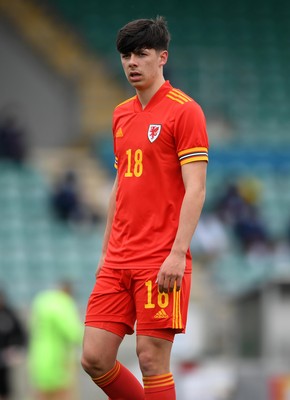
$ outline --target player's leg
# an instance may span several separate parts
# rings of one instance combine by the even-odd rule
[[[119,347],[122,341],[122,337],[106,330],[92,327],[86,327],[85,331],[84,340],[82,361],[82,365],[84,369],[91,377],[94,382],[108,395],[111,400],[144,400],[144,391],[142,386],[132,373],[118,361],[116,360]]]
[[[122,341],[122,338],[116,334],[113,333],[106,330],[88,326],[86,326],[84,335],[83,344],[82,365],[84,369],[92,378],[96,378],[102,376],[114,367],[116,360],[119,347]]]
[[[141,371],[142,371],[145,395],[146,400],[176,400],[174,380],[170,368],[170,358],[173,340],[176,333],[184,332],[186,324],[188,306],[190,290],[191,278],[190,274],[184,274],[181,291],[177,291],[175,287],[172,293],[159,293],[156,281],[157,271],[151,270],[135,270],[134,277],[134,290],[137,318],[137,352]]]
[[[170,358],[172,346],[172,341],[170,340],[150,336],[138,335],[137,338],[137,353],[140,367],[143,377],[145,400],[158,400],[162,398],[162,400],[176,400],[175,386],[173,376],[170,370]],[[174,334],[171,335],[171,331],[168,332],[173,341]]]
[[[95,287],[90,297],[87,310],[85,331],[83,345],[82,365],[85,370],[91,377],[96,384],[108,395],[111,400],[144,400],[144,391],[142,386],[132,373],[116,360],[119,347],[125,334],[132,334],[136,316],[135,312],[135,308],[126,286],[126,275],[120,270],[114,270],[103,267],[98,276]]]

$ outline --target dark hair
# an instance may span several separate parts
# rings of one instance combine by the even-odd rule
[[[168,50],[170,39],[170,34],[167,27],[167,23],[163,16],[159,16],[155,19],[138,19],[130,22],[120,29],[117,36],[116,45],[117,49],[120,53],[125,54],[132,52],[137,51],[143,48],[153,49],[158,50]]]

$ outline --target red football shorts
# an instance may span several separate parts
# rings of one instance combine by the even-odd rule
[[[89,298],[85,322],[86,325],[107,330],[116,334],[122,337],[126,334],[133,334],[136,321],[136,334],[162,338],[173,341],[175,333],[184,333],[185,331],[191,283],[191,273],[185,273],[180,291],[173,290],[171,293],[159,293],[156,281],[158,269],[152,269],[148,270],[138,269],[133,270],[125,269],[114,269],[107,267],[103,267],[98,275],[95,285]]]

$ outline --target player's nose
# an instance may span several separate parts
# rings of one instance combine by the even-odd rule
[[[135,65],[137,65],[137,57],[136,55],[132,53],[130,56],[129,63],[130,66]]]

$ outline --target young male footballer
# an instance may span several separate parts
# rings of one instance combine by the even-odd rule
[[[128,23],[118,32],[116,44],[127,80],[136,91],[136,95],[117,106],[113,115],[113,131],[116,177],[111,196],[101,258],[96,273],[97,279],[89,299],[86,316],[82,361],[83,368],[111,400],[176,400],[174,379],[170,369],[170,356],[175,334],[185,332],[191,281],[191,259],[189,248],[205,199],[206,173],[208,157],[208,143],[205,118],[201,108],[190,96],[175,88],[164,77],[163,68],[167,61],[170,36],[165,19],[159,16],[155,19],[140,19]],[[143,386],[128,369],[117,360],[118,350],[125,335],[133,333],[136,328],[136,349],[143,380]]]

